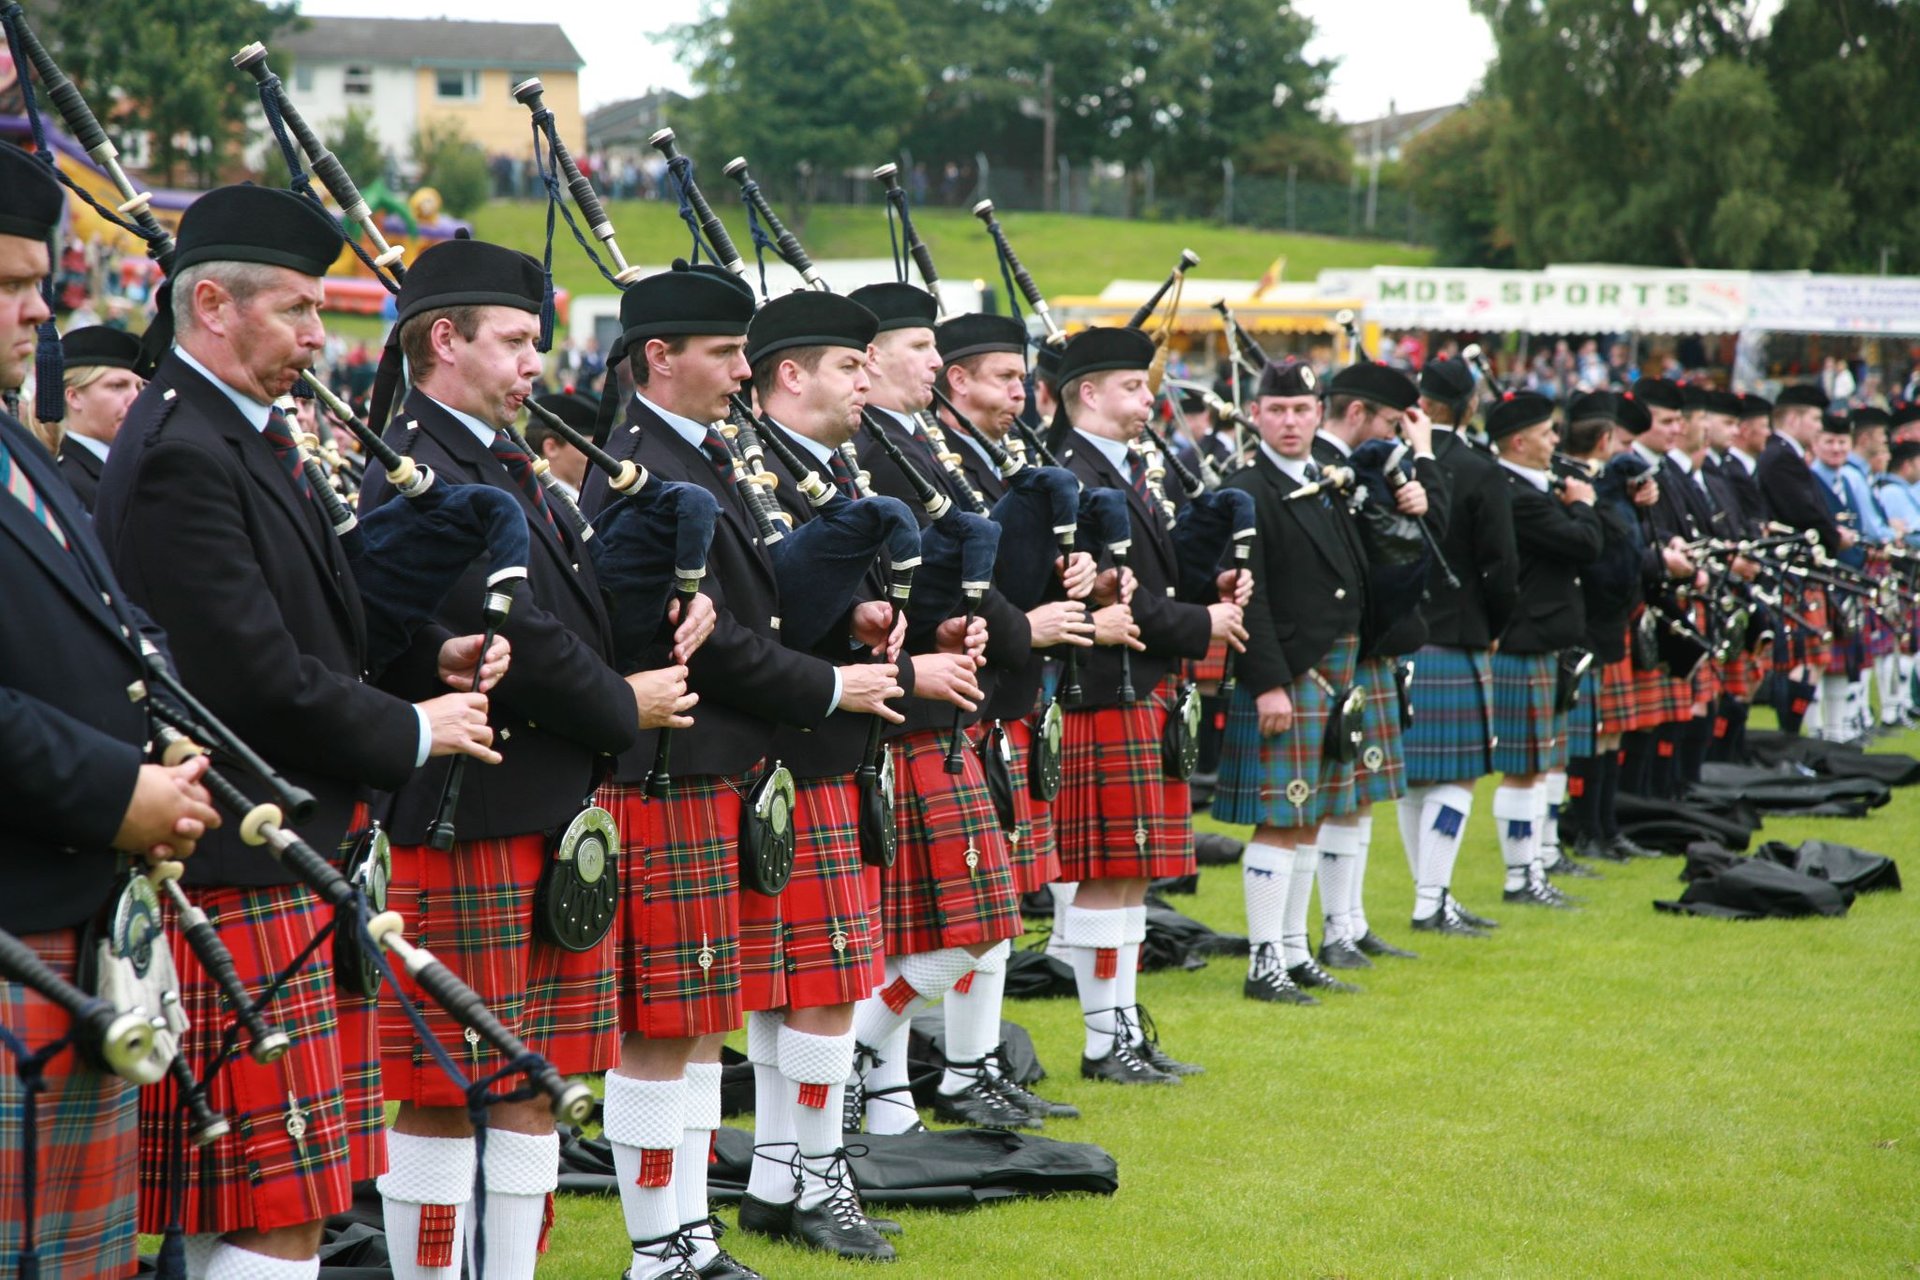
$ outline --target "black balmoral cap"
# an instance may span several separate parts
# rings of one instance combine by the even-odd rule
[[[1744,402],[1741,396],[1729,391],[1713,390],[1707,392],[1704,407],[1705,411],[1738,419],[1745,415]]]
[[[581,394],[568,392],[548,394],[534,398],[537,404],[583,434],[591,437],[595,429],[597,409],[597,401]],[[536,418],[533,423],[539,424],[540,420]]]
[[[1567,421],[1574,422],[1599,420],[1620,423],[1619,398],[1610,391],[1588,391],[1572,397],[1567,408]]]
[[[439,243],[423,251],[408,269],[397,300],[400,323],[424,311],[457,306],[503,306],[538,315],[545,292],[545,274],[540,261],[522,252],[479,240],[458,238]]]
[[[1151,365],[1155,351],[1152,339],[1138,329],[1113,327],[1090,327],[1073,336],[1066,346],[1057,375],[1061,384],[1095,373],[1125,370],[1144,371]]]
[[[864,352],[877,333],[879,323],[873,312],[852,298],[811,290],[788,293],[767,303],[754,315],[747,331],[746,358],[755,367],[768,357],[786,349],[829,346],[853,348]]]
[[[1455,358],[1442,358],[1429,361],[1421,371],[1418,381],[1418,392],[1430,399],[1443,404],[1456,404],[1469,398],[1474,391],[1475,379],[1471,366],[1464,360]]]
[[[0,143],[0,233],[40,241],[51,239],[61,220],[65,194],[44,161],[12,144]]]
[[[1284,357],[1269,362],[1262,371],[1255,398],[1295,398],[1321,395],[1323,384],[1310,364],[1292,357]]]
[[[1757,395],[1748,394],[1740,397],[1741,408],[1738,416],[1744,419],[1770,417],[1773,409],[1773,403]]]
[[[1630,393],[1623,393],[1617,398],[1617,421],[1619,426],[1634,436],[1639,436],[1651,428],[1651,416],[1648,408]]]
[[[1413,381],[1400,371],[1376,362],[1364,361],[1351,365],[1334,376],[1326,389],[1329,396],[1355,396],[1394,410],[1407,410],[1417,402],[1418,390]]]
[[[107,367],[135,369],[141,353],[141,342],[137,336],[105,325],[93,325],[70,330],[61,340],[63,366],[67,369],[86,367]]]
[[[189,267],[208,262],[240,262],[284,267],[315,278],[325,275],[343,250],[346,241],[334,221],[313,201],[289,191],[245,184],[222,187],[206,192],[188,206],[179,223],[173,269],[175,276]]]
[[[1672,410],[1682,410],[1687,407],[1685,395],[1680,385],[1667,379],[1643,378],[1634,383],[1628,394],[1647,408],[1660,408]]]
[[[1027,331],[1021,322],[1011,317],[984,313],[972,313],[952,318],[939,325],[936,331],[936,343],[943,362],[947,364],[976,355],[992,353],[1023,353],[1027,346]]]
[[[904,282],[884,282],[861,287],[845,296],[866,309],[877,319],[878,332],[909,328],[935,328],[939,306],[928,291]]]
[[[1818,385],[1806,384],[1797,384],[1783,388],[1775,401],[1775,408],[1802,407],[1812,407],[1825,410],[1830,401],[1828,396]]]
[[[1550,420],[1555,408],[1553,401],[1533,391],[1507,392],[1499,401],[1490,406],[1485,415],[1485,428],[1490,439],[1497,440]]]
[[[654,337],[701,336],[743,337],[756,309],[752,287],[731,272],[711,264],[690,264],[677,259],[670,270],[642,278],[624,291],[620,308],[623,347]]]

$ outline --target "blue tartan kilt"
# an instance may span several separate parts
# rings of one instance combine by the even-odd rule
[[[1295,710],[1289,731],[1268,737],[1259,732],[1255,693],[1241,683],[1228,710],[1219,779],[1210,812],[1217,821],[1233,824],[1261,824],[1278,828],[1315,827],[1326,819],[1350,815],[1357,807],[1355,780],[1356,762],[1338,764],[1325,757],[1324,743],[1332,700],[1311,675],[1303,675],[1287,688]],[[1315,669],[1338,691],[1355,680],[1357,638],[1348,636],[1337,639]]]
[[[1355,772],[1356,802],[1361,805],[1392,802],[1404,793],[1406,787],[1399,698],[1392,659],[1377,657],[1359,663],[1358,678],[1368,694],[1363,723],[1365,736]]]
[[[1521,775],[1540,773],[1565,765],[1567,758],[1566,717],[1554,714],[1554,699],[1558,676],[1557,654],[1511,654],[1500,652],[1492,656],[1494,745],[1493,766],[1496,772]]]
[[[1598,739],[1601,734],[1618,731],[1603,724],[1600,715],[1601,664],[1596,661],[1582,677],[1578,703],[1566,719],[1567,757],[1576,759],[1596,755],[1599,751]]]
[[[1419,787],[1471,781],[1492,772],[1489,737],[1491,718],[1489,656],[1485,651],[1426,645],[1412,657],[1413,675],[1408,689],[1414,712],[1412,726],[1404,731],[1402,742],[1406,786]]]

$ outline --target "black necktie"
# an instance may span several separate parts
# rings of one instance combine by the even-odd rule
[[[503,465],[510,476],[539,513],[544,516],[550,528],[557,529],[545,492],[536,473],[532,458],[503,432],[497,430],[489,446],[492,453]]]
[[[275,407],[270,413],[265,427],[261,434],[273,450],[277,460],[301,497],[311,500],[312,494],[302,464],[299,450],[289,420]]]

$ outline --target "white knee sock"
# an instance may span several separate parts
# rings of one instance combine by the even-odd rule
[[[550,1196],[558,1188],[558,1132],[530,1135],[502,1129],[488,1131],[484,1147],[484,1170],[487,1190],[484,1224],[486,1257],[483,1268],[474,1254],[479,1226],[469,1219],[469,1274],[477,1280],[532,1280]]]
[[[383,1199],[384,1225],[395,1280],[459,1280],[475,1170],[475,1150],[473,1138],[438,1138],[387,1131],[389,1169],[375,1181]]]
[[[1546,774],[1542,785],[1538,788],[1540,793],[1538,801],[1541,817],[1538,860],[1543,866],[1558,859],[1560,847],[1559,830],[1560,815],[1567,792],[1568,778],[1565,769],[1556,769]]]
[[[207,1273],[208,1280],[312,1280],[319,1275],[320,1264],[317,1257],[298,1261],[280,1259],[247,1250],[222,1239],[209,1254]]]
[[[1126,913],[1124,909],[1088,909],[1075,905],[1066,912],[1066,938],[1085,1024],[1085,1056],[1091,1059],[1103,1058],[1112,1052],[1117,1025],[1119,956],[1125,943]]]
[[[868,1132],[879,1134],[900,1134],[910,1130],[921,1121],[910,1088],[909,1062],[910,1024],[902,1023],[884,1043],[870,1047],[878,1054],[878,1063],[868,1071],[865,1082],[866,1092],[865,1117]]]
[[[1255,842],[1247,845],[1242,858],[1242,872],[1248,937],[1251,945],[1250,974],[1257,976],[1264,959],[1263,947],[1276,956],[1285,931],[1285,913],[1295,857],[1295,849],[1275,844]]]
[[[690,1234],[695,1250],[692,1262],[696,1268],[707,1264],[719,1252],[710,1221],[708,1174],[714,1134],[722,1122],[721,1092],[723,1069],[718,1062],[689,1062],[685,1076],[686,1093],[685,1134],[674,1162],[674,1190],[681,1229]]]
[[[1414,919],[1425,919],[1441,908],[1443,896],[1448,889],[1473,803],[1473,792],[1465,786],[1446,784],[1429,789],[1422,807],[1418,836],[1419,862]]]
[[[674,1260],[665,1245],[680,1228],[679,1206],[673,1186],[675,1158],[686,1133],[686,1089],[684,1079],[652,1080],[611,1072],[605,1077],[604,1132],[611,1146],[621,1205],[629,1239],[634,1243],[633,1280],[649,1280],[670,1270]],[[489,1183],[489,1219],[494,1191]],[[497,1135],[489,1134],[489,1153]],[[489,1267],[494,1246],[489,1238]]]
[[[1000,1042],[1000,1027],[1005,981],[1005,966],[1011,950],[1010,941],[1004,941],[977,959],[971,973],[962,977],[944,999],[946,1057],[950,1063],[960,1064],[963,1069],[956,1072],[951,1066],[945,1071],[939,1088],[943,1094],[956,1095],[992,1069],[988,1059]]]
[[[1538,850],[1538,786],[1515,787],[1504,783],[1495,789],[1492,811],[1498,827],[1503,860],[1506,869],[1505,888],[1509,891],[1525,887]]]
[[[958,980],[973,969],[976,959],[963,948],[949,948],[938,951],[913,954],[887,960],[887,983],[856,1005],[854,1029],[856,1043],[873,1048],[890,1037],[896,1029],[910,1022],[914,1014],[944,996]]]
[[[791,1111],[791,1091],[778,1069],[778,1038],[785,1021],[781,1012],[751,1011],[746,1015],[747,1054],[755,1075],[754,1152],[750,1170],[748,1193],[771,1204],[790,1204],[796,1192],[795,1151]]]
[[[1843,740],[1846,736],[1846,727],[1849,708],[1848,683],[1844,676],[1827,674],[1820,678],[1820,698],[1824,735],[1831,740]]]
[[[1370,807],[1359,816],[1356,825],[1358,833],[1358,847],[1354,880],[1350,889],[1346,933],[1347,939],[1356,941],[1370,932],[1370,925],[1367,919],[1364,904],[1365,883],[1373,830],[1373,816]]]
[[[1408,789],[1395,804],[1396,816],[1411,881],[1417,886],[1420,878],[1420,857],[1423,808],[1428,797],[1436,788],[1421,787]]]
[[[841,1146],[842,1094],[853,1065],[854,1045],[851,1033],[837,1036],[813,1035],[785,1026],[778,1036],[779,1069],[790,1090],[794,1132],[803,1176],[798,1205],[811,1209],[827,1198],[828,1188],[822,1177]]]
[[[1289,884],[1283,927],[1282,947],[1284,962],[1290,968],[1308,962],[1312,957],[1308,942],[1308,925],[1314,881],[1320,858],[1318,845],[1302,844],[1297,847]]]
[[[1142,1044],[1145,1037],[1137,999],[1140,954],[1145,939],[1147,907],[1143,904],[1125,908],[1125,928],[1116,970],[1116,989],[1115,1004],[1120,1009],[1129,1033],[1129,1043]]]
[[[1066,950],[1067,944],[1064,939],[1065,917],[1067,909],[1072,905],[1078,888],[1078,882],[1056,881],[1049,886],[1053,902],[1053,922],[1045,954],[1067,963],[1071,962]]]
[[[1323,943],[1331,943],[1346,938],[1358,861],[1359,833],[1357,826],[1344,822],[1326,822],[1319,828],[1318,837],[1320,856],[1316,866],[1323,916]]]

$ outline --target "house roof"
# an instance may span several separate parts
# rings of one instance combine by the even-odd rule
[[[517,70],[579,69],[585,62],[560,25],[553,23],[476,22],[442,18],[412,19],[327,17],[302,16],[303,28],[284,33],[273,43],[273,51],[299,58],[432,65],[480,64]]]
[[[1459,109],[1463,104],[1455,103],[1428,109],[1403,112],[1374,119],[1345,124],[1352,150],[1358,155],[1370,153],[1373,147],[1375,125],[1379,126],[1381,148],[1390,151],[1424,132]]]

